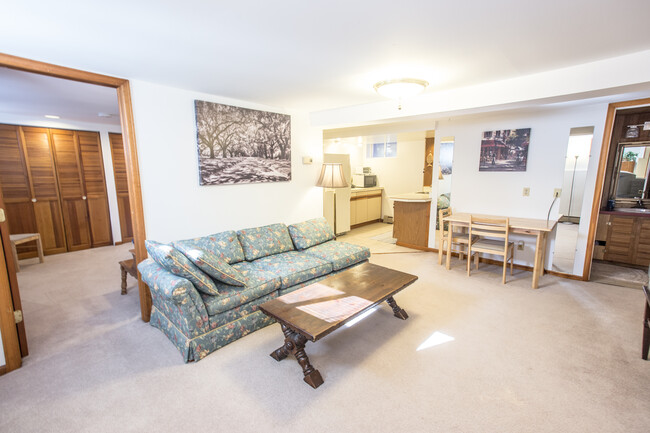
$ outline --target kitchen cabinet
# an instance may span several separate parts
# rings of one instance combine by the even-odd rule
[[[603,251],[603,259],[609,261],[628,264],[647,266],[650,264],[650,215],[636,216],[629,213],[613,211],[609,213],[600,215],[599,222],[597,229],[596,241],[603,241],[598,237],[602,238],[605,233],[605,245]]]
[[[377,187],[375,188],[358,188],[352,189],[350,199],[350,215],[351,221],[350,223],[352,227],[366,224],[381,221],[382,211],[382,198],[383,188]]]
[[[407,194],[399,196],[393,196],[389,197],[394,201],[393,207],[394,211],[393,234],[393,238],[397,239],[397,244],[408,247],[427,248],[428,246],[429,227],[431,200],[429,197],[424,198],[415,194]]]

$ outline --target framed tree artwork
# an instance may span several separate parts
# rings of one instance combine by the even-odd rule
[[[289,115],[250,109],[222,104],[196,100],[195,107],[197,130],[197,145],[199,161],[199,176],[201,185],[215,185],[291,181],[291,119]]]

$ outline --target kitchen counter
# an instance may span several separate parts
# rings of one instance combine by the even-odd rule
[[[611,211],[603,210],[600,211],[600,214],[611,215],[627,216],[638,217],[650,217],[650,209],[634,208],[617,208]]]
[[[400,194],[387,197],[391,200],[395,201],[414,202],[431,202],[432,199],[429,197],[429,193],[408,193],[404,194]]]
[[[366,187],[368,188],[360,187],[352,187],[351,190],[352,193],[357,192],[372,191],[383,190],[383,187],[378,186],[376,187]]]
[[[397,245],[419,249],[426,249],[428,246],[429,226],[431,202],[431,198],[426,194],[413,194],[403,194],[389,197],[393,202],[394,217],[393,230],[393,238],[397,239]]]

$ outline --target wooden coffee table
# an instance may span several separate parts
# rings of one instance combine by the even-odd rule
[[[283,346],[271,353],[272,358],[280,361],[293,353],[303,370],[304,381],[315,389],[323,383],[322,375],[311,365],[304,348],[307,341],[316,342],[368,310],[384,301],[392,308],[395,317],[405,320],[409,315],[392,299],[394,295],[417,280],[416,276],[369,263],[365,263],[265,303],[260,306],[262,312],[280,322],[285,339]]]

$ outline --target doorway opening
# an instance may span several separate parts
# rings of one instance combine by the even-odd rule
[[[643,284],[647,284],[650,261],[650,203],[648,185],[648,149],[646,143],[650,146],[650,99],[643,99],[610,104],[608,112],[594,200],[585,266],[585,276],[591,280],[609,284],[640,289]]]
[[[138,262],[147,257],[144,245],[144,223],[137,157],[129,82],[123,79],[101,75],[3,54],[0,54],[0,67],[68,80],[102,86],[115,89],[117,93],[117,104],[125,145],[125,157],[129,190],[130,194],[131,216],[133,224],[135,254]],[[9,244],[9,226],[6,219],[0,219],[0,225],[2,229],[3,256],[7,273],[0,274],[0,323],[5,365],[3,372],[7,372],[20,367],[23,357],[27,352],[24,321],[18,319],[22,313],[15,266]],[[139,279],[140,310],[142,319],[148,322],[151,308],[150,295],[145,285]],[[57,177],[53,174],[51,183],[55,185]]]

